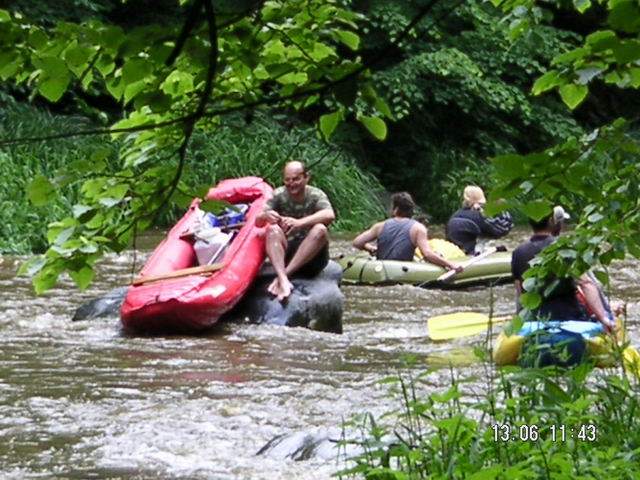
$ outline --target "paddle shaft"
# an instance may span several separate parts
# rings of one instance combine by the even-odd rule
[[[205,265],[177,270],[166,274],[150,276],[141,276],[133,280],[131,285],[135,286],[144,284],[161,280],[177,278],[196,274],[211,273],[219,270],[224,267],[224,263],[214,263],[216,264]]]
[[[239,223],[217,227],[221,229],[223,232],[232,230],[236,230],[240,229],[246,225],[246,222],[239,222]],[[187,231],[180,234],[179,238],[183,240],[192,240],[195,234],[195,231]]]
[[[484,252],[468,260],[462,264],[463,270],[469,266],[474,264],[490,255],[499,251],[506,251],[506,247],[502,246],[496,247],[490,247]],[[450,270],[440,275],[437,279],[430,280],[417,284],[418,287],[428,287],[443,283],[450,279],[460,272],[454,270]]]
[[[492,254],[498,251],[498,247],[490,247],[482,253],[470,259],[462,264],[463,270],[471,265],[472,265]],[[442,282],[446,281],[454,276],[459,272],[455,270],[449,270],[438,277],[435,281]]]

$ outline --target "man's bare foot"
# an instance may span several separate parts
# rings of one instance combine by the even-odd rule
[[[278,301],[282,301],[289,297],[293,288],[293,286],[291,282],[287,279],[287,280],[282,282],[278,282],[279,284],[279,292],[277,296]]]
[[[276,277],[271,283],[268,288],[268,292],[277,297],[278,300],[281,301],[288,297],[291,293],[293,286],[291,282],[287,279],[283,281]]]
[[[279,288],[279,282],[277,277],[276,277],[267,288],[268,292],[275,296],[278,294]]]

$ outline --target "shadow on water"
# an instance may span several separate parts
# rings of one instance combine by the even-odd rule
[[[434,388],[448,383],[451,372],[471,378],[482,378],[482,367],[475,362],[472,351],[482,336],[441,343],[430,342],[425,322],[430,316],[465,310],[487,312],[488,290],[481,288],[458,291],[427,290],[409,286],[368,287],[345,286],[344,334],[340,335],[287,327],[228,324],[200,336],[171,336],[151,337],[123,335],[117,317],[71,323],[71,316],[79,305],[131,280],[132,252],[107,257],[99,266],[96,282],[87,292],[78,292],[69,280],[42,297],[34,296],[28,279],[13,277],[20,258],[0,258],[0,477],[4,479],[43,478],[175,478],[328,479],[339,467],[333,462],[315,458],[299,463],[254,454],[270,439],[287,432],[340,426],[343,419],[367,411],[378,415],[389,406],[387,388],[378,381],[403,369],[407,355],[415,359],[414,370],[433,369],[427,380]],[[627,260],[613,268],[613,296],[629,301],[631,340],[637,344],[639,262]],[[512,286],[502,285],[494,288],[496,314],[509,314],[513,309]],[[339,238],[332,243],[332,255],[352,252],[347,240]],[[511,248],[528,235],[521,229],[505,243]],[[144,239],[149,248],[158,240],[157,236]],[[137,264],[142,265],[146,255],[137,256]]]

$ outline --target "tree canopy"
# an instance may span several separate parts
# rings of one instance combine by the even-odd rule
[[[170,25],[153,23],[127,29],[92,18],[82,22],[57,22],[53,27],[32,22],[18,11],[0,10],[0,78],[55,103],[67,95],[89,98],[107,95],[120,112],[104,128],[44,134],[34,138],[3,139],[0,145],[84,135],[107,134],[118,141],[121,169],[107,172],[105,158],[113,152],[103,148],[60,171],[53,180],[40,175],[31,182],[28,195],[35,206],[49,202],[59,189],[74,181],[81,181],[82,202],[73,207],[73,215],[51,225],[48,236],[51,246],[44,256],[27,263],[21,271],[36,275],[34,281],[37,292],[53,286],[62,271],[67,270],[81,288],[89,284],[93,275],[92,265],[105,250],[120,251],[128,245],[133,234],[146,229],[167,202],[183,203],[204,192],[186,191],[180,180],[189,156],[189,143],[195,129],[214,131],[220,124],[222,115],[266,105],[285,105],[297,111],[317,105],[327,113],[320,117],[319,130],[328,138],[346,112],[354,111],[357,119],[379,140],[386,136],[385,116],[390,116],[389,109],[368,80],[369,73],[356,52],[361,41],[357,31],[361,16],[342,7],[339,2],[312,0],[296,2],[283,1],[219,2],[196,0],[179,2],[180,18]]]
[[[373,1],[305,0],[290,1],[162,0],[162,9],[148,9],[149,1],[65,0],[63,11],[31,0],[20,0],[0,12],[0,75],[10,95],[60,111],[82,112],[95,122],[89,127],[1,138],[0,147],[101,134],[109,141],[49,174],[35,176],[26,190],[33,205],[47,205],[70,185],[77,185],[80,197],[68,216],[49,225],[47,253],[26,263],[20,271],[34,275],[36,291],[49,289],[64,270],[83,288],[93,279],[93,264],[105,251],[122,251],[136,234],[149,227],[168,204],[186,205],[193,196],[201,196],[210,185],[193,188],[183,181],[183,173],[198,161],[192,150],[194,134],[215,136],[230,118],[244,115],[247,125],[266,109],[278,109],[316,126],[318,137],[351,154],[393,189],[407,189],[441,216],[457,201],[460,185],[468,182],[497,187],[493,196],[508,199],[502,208],[518,208],[527,216],[541,217],[558,201],[592,219],[580,224],[567,255],[585,259],[572,265],[579,270],[599,261],[606,263],[637,248],[626,231],[637,226],[633,203],[624,197],[622,171],[635,181],[634,113],[640,103],[634,93],[639,85],[637,1],[612,1],[459,0]],[[588,239],[603,237],[597,248],[587,247]],[[618,116],[628,119],[604,126]],[[484,160],[499,155],[492,164]]]
[[[545,251],[540,262],[527,272],[523,305],[532,309],[538,306],[550,285],[541,280],[552,274],[559,276],[576,276],[594,267],[598,268],[596,274],[602,282],[608,282],[607,268],[614,259],[624,259],[627,252],[640,259],[640,207],[637,188],[640,182],[640,137],[638,133],[638,115],[634,112],[632,118],[621,118],[541,152],[524,155],[510,154],[497,157],[494,161],[500,185],[493,191],[493,198],[507,198],[507,202],[496,208],[518,207],[533,219],[540,219],[549,214],[554,204],[562,203],[577,214],[578,223],[574,231],[560,239]],[[576,108],[587,99],[589,91],[603,83],[637,91],[640,60],[640,4],[636,1],[618,0],[593,2],[588,1],[574,1],[574,8],[583,13],[596,8],[597,27],[588,32],[582,44],[555,57],[551,63],[551,69],[535,82],[531,91],[537,95],[555,89],[569,108]],[[551,2],[547,5],[529,0],[494,0],[494,4],[504,8],[514,37],[527,34],[529,27],[535,23],[554,20],[553,13],[548,7],[559,9],[565,6],[565,2]]]

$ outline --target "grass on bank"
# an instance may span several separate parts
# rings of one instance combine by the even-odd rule
[[[284,126],[290,120],[285,116],[257,114],[249,124],[241,117],[234,118],[212,135],[198,133],[191,144],[189,161],[182,179],[188,186],[211,185],[224,178],[246,175],[264,176],[274,187],[280,184],[282,167],[288,159],[302,159],[310,166],[313,177],[312,184],[325,190],[333,202],[338,218],[334,226],[336,230],[358,230],[385,216],[385,206],[381,202],[383,190],[378,181],[360,169],[340,150],[322,143],[311,127],[295,125]],[[42,207],[35,207],[29,203],[25,191],[32,179],[41,174],[49,179],[60,175],[81,176],[76,166],[90,159],[96,150],[105,149],[109,151],[106,170],[111,172],[117,168],[117,146],[104,136],[86,136],[8,147],[0,149],[0,174],[4,180],[0,187],[0,253],[20,254],[45,251],[47,247],[46,235],[47,225],[68,215],[78,198],[78,183],[72,183],[63,189],[61,198]],[[55,116],[27,105],[13,102],[0,112],[0,138],[17,138],[91,128],[86,119],[76,116]],[[167,227],[183,214],[181,209],[176,207],[165,210],[158,220],[156,226]]]
[[[47,247],[46,232],[48,223],[66,216],[78,199],[78,186],[67,186],[58,200],[52,202],[45,207],[33,207],[27,198],[26,189],[33,178],[39,175],[51,178],[67,173],[78,175],[73,169],[73,164],[89,157],[100,145],[104,145],[103,137],[80,137],[60,140],[7,147],[0,149],[0,175],[3,180],[0,186],[0,253],[19,254],[33,252],[43,252]],[[54,133],[91,127],[83,117],[75,116],[62,116],[56,117],[28,106],[13,103],[0,111],[0,138],[6,139],[37,136],[46,133]]]
[[[360,429],[364,440],[352,441],[363,448],[363,454],[354,459],[355,465],[338,473],[339,478],[363,478],[369,480],[450,479],[481,480],[541,479],[556,480],[585,479],[631,480],[640,478],[640,388],[637,380],[630,380],[621,370],[595,371],[593,365],[583,364],[569,370],[548,367],[543,369],[510,367],[500,370],[485,362],[485,377],[462,380],[451,374],[449,387],[433,394],[433,387],[425,382],[426,373],[415,377],[400,375],[384,380],[393,385],[392,392],[399,405],[378,419],[365,414],[351,423]]]

